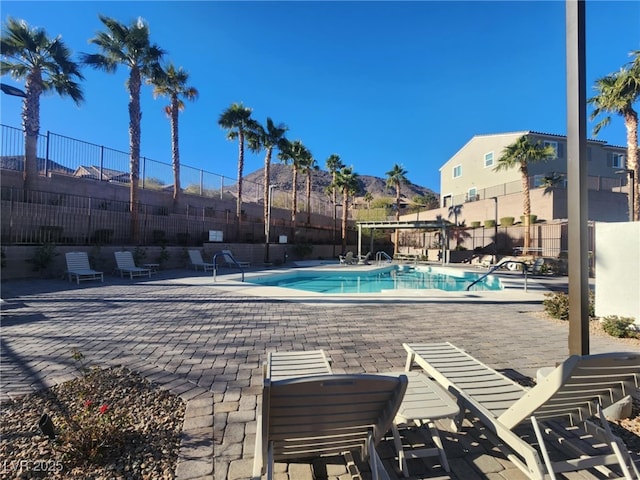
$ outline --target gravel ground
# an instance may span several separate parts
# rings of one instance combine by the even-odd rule
[[[155,387],[139,376],[122,367],[92,371],[80,378],[1,406],[0,441],[0,478],[15,479],[47,478],[56,479],[126,480],[141,479],[174,479],[185,407],[180,399]],[[46,412],[55,425],[56,437],[52,440],[43,434],[37,426],[41,415]]]

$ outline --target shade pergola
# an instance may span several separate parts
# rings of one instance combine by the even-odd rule
[[[430,221],[424,220],[416,220],[414,221],[373,221],[357,222],[356,225],[358,229],[357,253],[359,257],[362,255],[362,229],[366,228],[374,230],[379,229],[389,229],[393,230],[402,229],[428,229],[432,230],[436,229],[441,230],[443,237],[441,238],[447,238],[446,233],[447,228],[452,226],[450,223],[443,220]],[[369,251],[373,252],[373,242],[374,236],[372,231]],[[445,261],[445,253],[443,250],[441,258]],[[442,248],[444,251],[444,243]]]

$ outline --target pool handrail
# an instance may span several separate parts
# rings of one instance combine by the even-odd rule
[[[527,284],[528,264],[522,261],[512,260],[507,259],[502,261],[490,268],[487,272],[471,283],[466,287],[466,290],[469,291],[471,287],[483,280],[492,273],[496,270],[510,263],[519,264],[523,266],[524,279],[524,291],[527,292]]]
[[[217,258],[219,256],[223,257],[226,261],[235,264],[240,271],[241,271],[242,279],[241,281],[244,282],[244,268],[240,266],[240,264],[231,256],[223,252],[218,252],[214,254],[212,262],[214,266],[213,271],[213,275],[214,281],[216,281],[217,269],[218,269]]]
[[[382,263],[382,259],[384,258],[387,262],[387,263],[391,263],[393,259],[384,251],[378,251],[376,254],[376,264],[378,264]]]

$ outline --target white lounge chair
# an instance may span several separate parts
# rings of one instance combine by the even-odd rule
[[[362,265],[369,265],[370,263],[369,261],[371,256],[371,252],[369,252],[365,255],[359,255],[358,258],[357,264]]]
[[[212,263],[206,263],[202,258],[202,256],[199,250],[189,250],[188,252],[190,259],[191,263],[196,271],[201,268],[205,271],[209,271],[214,269],[215,265]]]
[[[527,268],[527,272],[534,275],[540,275],[544,273],[543,271],[543,267],[545,263],[545,259],[543,257],[539,257]]]
[[[122,251],[118,252],[114,252],[116,263],[116,269],[120,274],[122,278],[125,273],[129,275],[132,280],[134,276],[145,276],[151,277],[151,269],[147,268],[138,267],[136,266],[131,252],[127,251]]]
[[[349,265],[350,265],[357,261],[354,257],[354,256],[353,252],[349,251],[344,255],[339,255],[339,258],[340,264]]]
[[[323,352],[296,352],[288,356],[280,354],[271,355],[264,369],[265,374],[261,410],[258,414],[253,474],[254,480],[265,474],[269,480],[274,477],[274,461],[289,462],[295,460],[342,455],[348,452],[358,451],[363,461],[368,459],[373,479],[389,479],[388,475],[376,450],[376,446],[390,428],[402,401],[408,383],[406,375],[394,376],[360,374],[332,375]],[[297,377],[289,376],[292,372],[305,373]]]
[[[635,392],[640,384],[640,353],[611,353],[581,356],[571,356],[546,376],[533,389],[522,386],[449,343],[433,344],[404,344],[407,355],[406,371],[410,369],[414,362],[458,399],[462,412],[466,408],[487,427],[487,434],[512,462],[532,479],[556,478],[556,473],[596,468],[617,464],[626,479],[638,479],[640,475],[621,439],[613,435],[601,410]],[[570,438],[558,438],[549,425],[556,425],[558,420],[568,420],[572,426],[582,422],[585,431],[602,442],[598,450],[587,451],[577,442],[572,443]],[[557,438],[559,446],[572,451],[573,458],[552,462],[544,435]],[[514,430],[530,420],[535,435],[521,438]],[[599,415],[601,425],[597,425],[589,419],[595,415]],[[555,421],[548,425],[541,422]]]
[[[225,262],[227,267],[231,268],[233,266],[237,266],[241,268],[246,268],[250,267],[250,262],[240,261],[235,258],[230,250],[222,250],[221,252],[223,255],[223,259]]]
[[[263,378],[268,378],[272,381],[281,380],[287,378],[315,375],[324,375],[333,374],[330,363],[323,350],[314,350],[312,351],[274,352],[270,352],[266,361],[263,366]]]
[[[68,252],[65,254],[67,269],[64,275],[68,276],[70,282],[75,278],[78,284],[84,280],[89,280],[100,279],[102,283],[104,280],[102,272],[91,269],[89,262],[87,252]]]

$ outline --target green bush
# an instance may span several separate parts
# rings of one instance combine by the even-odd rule
[[[470,222],[470,227],[472,228],[476,228],[480,227],[481,223],[480,221],[474,221]]]
[[[152,240],[153,244],[165,244],[166,242],[166,234],[164,230],[153,230],[152,233]]]
[[[111,243],[111,239],[115,231],[111,229],[99,229],[94,231],[93,235],[91,238],[91,243],[95,245],[106,245]]]
[[[135,264],[138,265],[142,264],[146,256],[146,248],[138,246],[136,246],[132,254],[134,261]]]
[[[59,254],[56,250],[56,245],[49,243],[45,243],[42,245],[38,246],[34,252],[33,256],[26,261],[33,265],[33,271],[38,272],[43,272],[47,270],[51,264],[55,256],[58,256]]]
[[[629,317],[619,317],[615,315],[605,317],[602,321],[602,329],[608,334],[614,337],[623,338],[635,336],[635,332],[632,332],[631,327],[634,323],[634,319]]]
[[[501,218],[500,219],[500,225],[503,226],[511,226],[514,224],[515,220],[515,218],[513,217],[503,217]]]
[[[558,292],[551,293],[545,294],[545,300],[543,300],[543,305],[547,314],[554,318],[562,320],[569,320],[569,297],[566,293]],[[593,293],[589,291],[589,304],[588,306],[589,314],[590,319],[595,316],[595,302]]]
[[[537,216],[538,215],[533,214],[529,215],[529,222],[530,224],[534,224],[537,220]],[[520,217],[521,222],[524,224],[525,218],[524,214],[523,216],[522,214]]]
[[[562,320],[568,320],[569,316],[569,302],[568,295],[563,293],[559,293],[554,293],[545,294],[546,297],[543,301],[543,305],[547,314],[554,318]]]
[[[485,220],[484,223],[485,228],[494,228],[496,224],[495,221],[496,220]]]
[[[293,245],[292,250],[295,255],[299,258],[305,258],[312,253],[313,249],[313,245],[308,243],[297,243]]]

